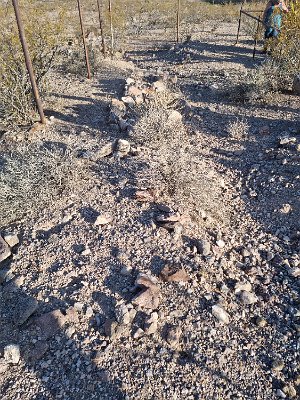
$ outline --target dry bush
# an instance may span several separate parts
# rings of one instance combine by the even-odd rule
[[[227,130],[229,137],[236,140],[240,140],[246,138],[248,134],[249,129],[249,125],[247,121],[243,119],[236,118],[236,120],[232,121],[228,124]]]
[[[0,107],[2,111],[2,118],[7,123],[28,123],[33,121],[35,117],[35,106],[31,90],[31,86],[25,64],[17,27],[12,8],[8,7],[0,9],[0,18],[2,22],[2,38],[0,44]],[[54,22],[49,19],[43,17],[42,9],[35,8],[33,0],[25,3],[21,2],[21,10],[26,36],[38,86],[42,95],[45,90],[45,77],[49,71],[54,65],[56,56],[61,42],[63,14],[59,14]]]
[[[273,63],[277,70],[277,78],[279,89],[286,89],[290,87],[293,80],[294,75],[300,72],[300,0],[295,0],[290,5],[290,9],[289,13],[285,15],[278,43],[275,42],[272,50],[272,55]]]
[[[133,140],[138,143],[151,149],[156,162],[158,161],[159,167],[156,174],[158,178],[161,177],[163,181],[168,195],[179,205],[184,209],[189,211],[195,220],[199,219],[204,211],[213,217],[216,221],[223,221],[227,218],[227,214],[222,203],[222,197],[220,183],[218,176],[206,165],[206,161],[200,158],[198,153],[196,144],[191,142],[192,139],[186,129],[184,123],[170,117],[176,106],[180,104],[180,99],[179,95],[169,92],[158,95],[155,99],[145,106],[141,108],[137,124],[135,126],[132,136]],[[210,174],[206,173],[210,170]]]
[[[44,143],[31,143],[27,145],[18,145],[18,149],[0,153],[1,164],[0,165],[0,213],[1,217],[0,226],[8,225],[26,215],[28,218],[59,199],[63,191],[68,191],[69,195],[78,180],[80,172],[76,160],[70,151],[62,148],[50,146]]]

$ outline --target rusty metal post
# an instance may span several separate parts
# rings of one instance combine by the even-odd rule
[[[43,108],[38,89],[36,82],[35,75],[33,69],[32,63],[29,52],[25,34],[23,23],[21,17],[18,0],[12,0],[13,5],[17,23],[19,32],[20,39],[22,46],[26,65],[30,79],[31,83],[32,89],[42,124],[46,124],[46,120],[44,114]]]
[[[85,34],[83,22],[81,6],[80,1],[81,0],[77,0],[78,9],[80,22],[82,35],[84,49],[85,55],[86,64],[87,72],[87,78],[90,79],[91,77],[90,65],[89,61],[88,50],[86,44],[85,38]]]
[[[238,25],[237,36],[235,44],[236,45],[238,44],[240,31],[241,23],[242,15],[243,3],[241,6],[239,17]]]
[[[100,32],[101,36],[102,46],[102,51],[105,58],[106,55],[106,49],[104,37],[103,28],[103,22],[101,8],[100,0],[97,0],[98,9],[99,19]]]
[[[114,32],[113,25],[112,8],[112,0],[109,0],[109,8],[110,24],[111,41],[111,51],[113,54],[114,48]]]
[[[179,0],[177,2],[177,27],[176,40],[178,44],[180,40],[180,19],[181,5],[181,1]]]
[[[253,59],[254,59],[256,54],[256,50],[258,39],[259,31],[261,16],[261,12],[259,15],[259,18],[257,22],[257,27],[255,35],[254,45],[253,54]]]

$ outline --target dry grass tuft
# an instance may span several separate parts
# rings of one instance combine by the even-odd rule
[[[236,118],[236,120],[232,121],[228,124],[227,131],[230,138],[237,140],[241,140],[246,138],[248,134],[249,129],[249,125],[247,121],[243,119]]]
[[[44,143],[33,143],[26,145],[19,145],[16,150],[1,154],[0,175],[0,212],[1,218],[0,225],[5,226],[25,216],[28,218],[48,206],[57,201],[63,192],[68,190],[70,193],[75,186],[80,173],[76,161],[71,152],[66,149],[51,147]]]

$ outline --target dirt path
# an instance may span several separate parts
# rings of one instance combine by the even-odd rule
[[[60,98],[61,105],[48,112],[56,118],[53,125],[29,138],[31,145],[46,146],[55,154],[65,148],[76,157],[70,168],[70,191],[54,198],[51,204],[30,219],[4,226],[3,235],[11,231],[19,234],[20,244],[13,250],[14,256],[0,266],[11,270],[0,290],[0,351],[9,343],[19,344],[22,358],[17,365],[0,362],[0,391],[3,399],[252,399],[298,398],[299,394],[299,219],[299,153],[296,146],[299,141],[299,99],[284,94],[267,106],[247,106],[230,102],[224,89],[230,77],[240,81],[248,69],[253,67],[250,43],[237,48],[232,45],[234,26],[222,23],[211,32],[198,32],[187,45],[172,49],[155,45],[156,49],[135,46],[126,54],[127,62],[108,63],[99,76],[90,83],[67,77],[57,77],[55,99]],[[125,78],[159,74],[165,70],[179,78],[174,88],[190,105],[190,111],[184,116],[183,157],[191,168],[186,173],[184,164],[175,167],[193,178],[201,202],[174,199],[167,191],[161,171],[165,154],[148,146],[147,137],[140,151],[123,158],[115,155],[103,158],[97,156],[104,145],[119,138],[129,139],[116,125],[107,123],[110,99],[122,96]],[[157,277],[166,265],[188,274],[189,279],[165,283],[161,279],[153,285],[161,302],[151,309],[141,310],[134,304],[137,289],[134,285],[139,272]],[[183,229],[179,236],[157,224],[157,217],[169,210],[179,212]],[[138,203],[135,193],[146,188],[156,188],[159,198],[152,202]],[[21,308],[26,313],[34,303],[33,298],[39,302],[32,317],[19,326]],[[136,145],[140,121],[136,121],[130,140]],[[99,216],[108,218],[104,225],[96,224]],[[295,139],[280,143],[280,138],[288,135]],[[177,154],[178,147],[171,147],[164,151]],[[61,310],[63,314],[48,315],[54,310]],[[116,324],[109,331],[108,322]],[[190,217],[197,211],[198,218]]]

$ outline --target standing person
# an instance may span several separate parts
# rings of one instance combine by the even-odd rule
[[[269,46],[271,41],[278,38],[280,32],[282,21],[282,14],[288,12],[288,9],[286,5],[283,0],[270,0],[267,5],[263,17],[263,22],[266,28],[265,33],[265,43],[264,47],[263,52],[267,52]]]

